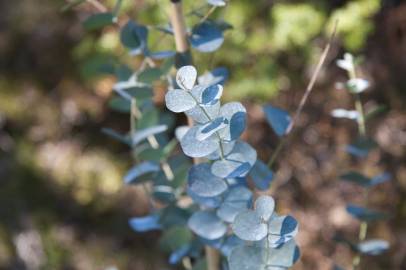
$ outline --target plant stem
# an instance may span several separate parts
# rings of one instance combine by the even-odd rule
[[[217,7],[216,6],[212,6],[208,12],[200,21],[200,23],[202,23],[207,20],[210,15],[215,11]]]
[[[86,2],[87,2],[93,6],[99,11],[102,12],[106,12],[108,11],[107,6],[106,8],[103,4],[96,0],[86,0]]]
[[[130,131],[131,137],[132,139],[134,135],[136,130],[136,119],[138,119],[142,117],[142,113],[141,112],[138,108],[136,104],[136,100],[135,98],[131,98],[131,102],[130,123]],[[168,162],[167,161],[163,161],[161,165],[162,168],[166,178],[170,181],[174,179],[174,175],[172,170]],[[159,148],[159,144],[155,136],[153,135],[152,135],[146,138],[153,149],[157,149]]]
[[[363,137],[367,136],[366,135],[366,131],[365,116],[363,106],[361,100],[360,94],[359,93],[355,93],[355,107],[359,115],[357,119],[358,129],[359,134]],[[362,221],[359,228],[358,238],[360,243],[366,239],[368,227],[368,223],[366,221]],[[356,254],[353,259],[352,264],[352,269],[355,270],[360,266],[361,262],[361,258],[360,254]],[[352,68],[348,72],[350,79],[357,79],[356,70],[353,62]],[[368,190],[364,190],[364,207],[367,207],[368,203]]]
[[[335,23],[333,31],[320,57],[315,70],[313,73],[311,78],[302,97],[298,107],[288,127],[287,128],[285,133],[278,145],[274,153],[268,162],[268,166],[271,167],[279,154],[287,139],[294,127],[303,109],[305,104],[313,89],[316,81],[323,65],[330,50],[332,42],[335,36],[338,23],[338,19]]]
[[[173,28],[177,55],[180,58],[187,61],[192,62],[192,58],[189,49],[189,45],[187,39],[186,25],[183,12],[181,0],[170,0],[171,4],[170,11],[170,20]],[[205,248],[208,270],[219,270],[220,260],[220,256],[218,252],[214,249],[206,245]],[[188,116],[188,122],[189,126],[193,126],[193,120]],[[193,159],[194,164],[198,163],[198,159]],[[177,63],[177,67],[181,66]]]

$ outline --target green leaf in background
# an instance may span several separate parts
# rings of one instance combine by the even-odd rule
[[[146,69],[139,74],[138,76],[138,80],[141,82],[151,84],[155,81],[159,79],[163,74],[161,70],[158,68],[148,68],[150,69]]]
[[[141,45],[141,41],[138,35],[137,34],[136,29],[137,25],[134,22],[130,21],[122,28],[120,35],[120,39],[123,45],[129,48],[136,48],[140,46]]]
[[[128,66],[123,64],[123,65],[118,66],[115,71],[115,74],[117,78],[117,81],[121,82],[122,81],[126,81],[133,75],[133,71]]]
[[[137,129],[142,129],[147,128],[151,126],[157,125],[159,122],[159,111],[155,109],[154,109],[143,112],[143,114],[141,118],[137,121],[136,126]]]
[[[102,128],[102,133],[103,133],[118,141],[119,141],[130,146],[131,145],[131,141],[129,137],[126,135],[121,134],[110,128]]]
[[[205,259],[201,259],[197,261],[193,266],[192,270],[206,270],[207,268],[207,261]]]
[[[149,99],[153,97],[153,92],[151,88],[147,87],[132,87],[125,90],[128,94],[137,99]]]
[[[170,252],[175,250],[191,242],[192,238],[192,234],[190,230],[186,227],[182,226],[175,226],[168,230],[164,232],[164,233],[160,241],[160,245],[164,251]]]
[[[108,104],[110,108],[116,111],[124,113],[129,113],[131,110],[131,105],[129,101],[128,100],[121,97],[115,97],[110,100],[109,104]]]
[[[84,28],[89,31],[99,29],[105,26],[113,24],[115,18],[113,14],[109,12],[105,12],[107,13],[100,13],[93,15],[92,15],[85,20],[83,24]]]

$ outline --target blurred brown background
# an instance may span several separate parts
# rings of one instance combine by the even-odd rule
[[[204,56],[196,55],[196,63],[202,63],[199,72],[212,65],[222,65],[230,68],[231,78],[225,89],[226,99],[241,100],[249,111],[249,127],[244,136],[258,151],[260,157],[267,160],[277,144],[277,138],[266,124],[260,106],[267,102],[294,112],[325,40],[326,27],[336,18],[340,17],[339,35],[315,89],[300,119],[297,129],[278,160],[274,195],[281,212],[293,214],[300,222],[298,241],[302,251],[302,259],[293,269],[331,269],[333,261],[349,269],[351,254],[347,248],[331,240],[337,232],[353,239],[357,237],[358,223],[345,212],[346,202],[361,203],[361,190],[350,184],[338,181],[338,176],[349,169],[359,169],[370,176],[385,170],[393,175],[393,180],[376,188],[370,195],[370,207],[391,213],[387,222],[373,223],[368,233],[370,238],[382,237],[391,243],[390,253],[364,260],[363,269],[406,269],[406,110],[406,3],[402,1],[361,0],[357,1],[256,1],[232,0],[224,13],[225,19],[234,25],[234,30],[226,33],[226,42],[208,64]],[[107,126],[128,130],[127,116],[110,110],[107,105],[114,78],[99,75],[91,67],[101,58],[120,54],[114,28],[98,33],[86,33],[80,23],[95,10],[86,5],[64,13],[59,12],[65,1],[45,0],[14,0],[0,3],[0,269],[132,269],[136,270],[171,269],[166,264],[167,254],[159,252],[158,233],[136,234],[127,227],[128,217],[147,213],[147,200],[140,189],[122,186],[122,176],[131,164],[128,149],[100,133],[100,128]],[[361,57],[359,73],[371,81],[372,87],[362,98],[366,108],[380,104],[386,107],[385,111],[368,122],[368,134],[378,142],[380,149],[374,151],[365,162],[358,162],[343,151],[344,146],[357,136],[356,126],[350,121],[333,119],[329,112],[336,108],[352,108],[353,102],[350,95],[335,88],[335,82],[346,80],[345,74],[335,66],[335,60],[348,50]],[[123,0],[122,19],[132,18],[142,23],[163,22],[164,1]],[[114,1],[102,1],[108,6],[114,5]],[[192,8],[193,3],[187,3],[187,8]]]

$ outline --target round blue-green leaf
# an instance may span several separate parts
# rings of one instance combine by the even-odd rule
[[[147,68],[138,74],[138,81],[143,82],[141,83],[151,84],[155,81],[159,79],[163,75],[162,71],[158,68]]]
[[[300,255],[300,251],[294,239],[291,240],[276,248],[270,248],[268,254],[268,256],[264,256],[268,259],[266,263],[266,264],[271,267],[288,268],[294,265],[295,262],[299,259]]]
[[[178,141],[180,141],[190,128],[189,126],[180,126],[175,129],[175,136]]]
[[[265,255],[264,257],[264,252],[262,248],[254,246],[247,246],[241,245],[243,246],[238,246],[234,248],[228,258],[230,270],[265,270],[267,265],[263,262]]]
[[[229,155],[233,149],[236,143],[236,141],[229,141],[231,142],[226,141],[222,141],[222,145],[223,153],[225,156]],[[221,158],[221,155],[222,153],[220,148],[216,150],[216,151],[205,157],[206,158],[210,160],[217,160]]]
[[[131,218],[129,221],[129,224],[131,228],[137,232],[144,232],[154,230],[160,230],[162,227],[160,223],[159,222],[159,216],[154,214],[155,215],[151,215],[142,217]]]
[[[386,172],[379,174],[375,176],[371,179],[370,186],[374,186],[388,181],[391,179],[391,174]]]
[[[168,109],[174,112],[183,112],[191,109],[197,105],[196,101],[195,100],[192,95],[184,90],[177,89],[173,89],[175,90],[170,90],[166,93],[165,98],[166,105]]]
[[[361,253],[369,255],[377,255],[381,254],[387,250],[389,249],[389,244],[387,241],[379,239],[373,239],[371,240],[363,241],[357,245],[357,250]]]
[[[148,30],[145,26],[141,25],[139,25],[136,23],[132,21],[128,21],[127,23],[122,29],[120,33],[120,39],[122,44],[126,47],[132,50],[130,54],[135,55],[142,53],[146,51],[147,44]]]
[[[223,88],[222,85],[218,84],[216,85],[212,85],[204,89],[202,93],[202,99],[201,103],[204,105],[212,105],[218,101],[221,97],[223,92]]]
[[[351,182],[357,184],[361,186],[367,187],[370,185],[371,179],[358,172],[352,171],[349,172],[344,174],[340,176],[340,179],[346,181]]]
[[[354,70],[354,61],[353,56],[349,53],[345,53],[343,57],[343,59],[340,59],[336,61],[337,66],[347,71],[352,72],[350,71]]]
[[[188,244],[186,244],[171,253],[168,262],[173,265],[179,263],[182,259],[183,258],[190,252],[191,248],[192,247]]]
[[[205,124],[201,126],[196,134],[196,139],[200,141],[202,141],[210,137],[218,131],[227,127],[228,125],[228,120],[223,117],[219,117],[215,119],[214,119],[206,124]]]
[[[149,53],[149,57],[151,57],[153,59],[160,60],[172,57],[176,54],[174,51],[159,51],[157,52],[153,52]]]
[[[132,142],[133,146],[135,146],[139,144],[142,141],[153,135],[161,133],[167,130],[167,126],[165,125],[157,125],[157,126],[146,128],[138,131],[134,133],[134,134],[132,137]]]
[[[192,191],[188,188],[187,189],[187,193],[195,203],[196,203],[203,207],[214,209],[212,208],[217,208],[221,205],[222,201],[222,199],[221,195],[213,197],[205,197],[199,196]]]
[[[217,211],[217,215],[223,220],[228,223],[232,223],[237,215],[242,211],[247,210],[249,206],[252,199],[252,192],[247,188],[243,186],[238,186],[231,188],[229,192],[227,193],[223,202]]]
[[[361,138],[363,137],[359,138],[354,142],[346,147],[346,151],[353,155],[357,157],[364,157],[368,155],[369,151],[370,151],[377,146],[377,143],[373,140],[369,138]]]
[[[218,49],[222,44],[224,40],[223,34],[221,30],[213,23],[206,21],[195,26],[192,30],[190,40],[192,47],[201,52],[212,52]]]
[[[275,132],[278,136],[284,136],[291,122],[291,118],[287,112],[281,109],[274,107],[270,105],[267,105],[263,107],[263,108],[267,120]]]
[[[217,84],[224,85],[229,76],[229,73],[226,67],[219,67],[209,72],[204,73],[203,75],[199,76],[198,81],[199,84],[208,86]]]
[[[224,104],[220,109],[220,113],[219,114],[229,120],[229,128],[221,132],[221,137],[222,139],[230,141],[238,139],[245,129],[246,123],[246,109],[241,103],[237,102],[232,102]]]
[[[241,212],[236,216],[232,225],[232,228],[235,234],[236,235],[243,240],[248,241],[258,241],[264,238],[267,234],[267,225],[256,212],[249,210]]]
[[[171,186],[165,185],[154,185],[152,191],[152,195],[154,198],[156,200],[162,203],[168,204],[175,201],[176,200],[176,196],[175,191]]]
[[[331,115],[336,118],[346,118],[352,120],[356,120],[360,117],[358,111],[352,110],[340,109],[336,109],[331,112]]]
[[[178,86],[185,90],[191,90],[193,87],[196,81],[197,75],[197,71],[194,66],[189,65],[188,66],[184,66],[179,69],[176,75],[176,82]]]
[[[294,237],[295,237],[298,231],[298,222],[291,216],[281,216],[273,215],[268,223],[268,231],[269,235],[267,239],[271,247],[277,247],[289,241]]]
[[[273,179],[273,173],[265,163],[258,159],[255,163],[252,169],[250,170],[249,175],[252,179],[254,183],[256,188],[260,190],[268,190]]]
[[[255,212],[264,220],[269,220],[271,216],[273,213],[275,206],[275,202],[273,198],[269,196],[265,195],[261,195],[255,202]]]
[[[376,211],[350,204],[346,208],[347,212],[354,217],[362,221],[373,221],[377,220],[384,219],[387,217],[384,213]]]
[[[204,141],[200,141],[196,139],[196,135],[199,129],[199,126],[195,126],[191,128],[190,128],[182,138],[180,143],[183,151],[187,156],[191,157],[195,157],[195,158],[207,156],[217,150],[219,146],[218,141],[216,138],[208,138]]]
[[[225,256],[227,257],[230,256],[231,253],[233,249],[244,244],[244,241],[234,235],[233,235],[226,237],[226,238],[220,248],[221,253]]]
[[[227,230],[227,226],[218,218],[214,212],[210,211],[198,211],[193,214],[188,221],[188,225],[191,230],[196,234],[201,237],[206,239],[211,240],[217,239],[225,235]]]
[[[201,124],[205,124],[209,122],[210,120],[215,118],[219,116],[220,105],[219,101],[214,104],[210,106],[206,106],[204,107],[205,113],[198,105],[193,108],[185,112],[186,115],[191,118],[196,122]],[[209,115],[210,119],[206,116]]]
[[[242,177],[246,176],[252,167],[255,163],[257,156],[256,151],[248,144],[239,140],[234,147],[231,153],[223,159],[218,160],[213,163],[211,169],[213,174],[223,178],[229,178]]]
[[[224,180],[212,174],[210,170],[210,164],[206,163],[202,163],[193,166],[189,171],[188,180],[188,188],[192,191],[199,196],[204,197],[213,197],[219,195],[227,190],[227,185]]]
[[[125,184],[129,184],[136,183],[139,177],[152,173],[158,172],[160,170],[160,166],[156,163],[148,161],[145,161],[132,167],[124,177],[124,180]]]
[[[223,0],[207,0],[208,4],[213,5],[211,6],[221,7],[226,5],[226,2]]]
[[[347,85],[348,90],[352,93],[359,93],[363,92],[369,87],[369,83],[367,80],[358,78],[356,78],[348,80]]]

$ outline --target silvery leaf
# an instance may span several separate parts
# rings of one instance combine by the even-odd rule
[[[190,128],[182,138],[180,143],[183,151],[187,156],[194,157],[203,157],[208,155],[212,153],[218,149],[219,145],[217,138],[208,138],[204,141],[200,141],[196,139],[196,135],[199,129],[199,126],[195,126],[191,128]]]
[[[389,249],[389,244],[387,241],[379,239],[374,239],[370,240],[364,241],[358,244],[357,247],[358,251],[361,253],[369,255],[378,255]]]
[[[232,141],[228,142],[226,141],[222,141],[222,146],[225,157],[226,156],[231,153],[236,143],[236,141]],[[219,149],[207,156],[204,157],[208,159],[211,160],[217,160],[221,158],[221,152],[220,147]]]
[[[232,250],[230,255],[228,259],[229,263],[230,270],[265,270],[266,266],[263,260],[264,256],[263,249],[259,247],[253,246],[237,246]]]
[[[246,109],[241,103],[237,102],[231,102],[223,105],[220,109],[219,114],[229,120],[229,128],[223,130],[220,134],[222,139],[225,140],[230,141],[238,139],[245,129],[246,123]]]
[[[218,131],[228,126],[228,120],[223,117],[219,117],[204,125],[200,126],[197,133],[196,134],[196,139],[200,141],[202,141],[208,138],[214,134]]]
[[[217,239],[221,237],[225,234],[227,230],[227,226],[218,218],[214,212],[208,211],[198,211],[193,214],[190,218],[188,222],[188,227],[195,233],[199,236],[206,239],[211,240]]]
[[[168,109],[174,112],[183,112],[191,109],[197,105],[196,101],[195,100],[191,94],[184,90],[176,89],[172,90],[170,90],[166,93],[165,98],[166,105]]]
[[[295,237],[298,231],[298,222],[291,216],[279,216],[275,215],[271,217],[268,223],[268,231],[269,235],[268,240],[272,247],[276,247],[291,240],[294,236]]]
[[[367,80],[358,78],[354,78],[356,79],[352,79],[348,80],[347,84],[347,88],[353,93],[359,93],[363,92],[369,87],[369,83]]]
[[[266,263],[270,266],[275,267],[283,267],[288,268],[292,266],[298,260],[300,256],[300,252],[298,247],[293,239],[288,242],[276,248],[273,248],[269,249],[269,251],[268,256],[264,256],[268,259]]]
[[[255,202],[255,212],[264,220],[269,220],[269,219],[273,213],[275,206],[275,202],[273,198],[269,196],[264,195],[260,195]]]
[[[219,195],[227,190],[227,185],[224,180],[212,174],[210,170],[210,164],[206,163],[203,163],[192,166],[189,172],[188,179],[188,188],[193,192],[199,196],[204,197],[213,197]]]
[[[241,212],[236,216],[232,225],[232,229],[237,236],[243,240],[248,241],[258,241],[264,238],[267,234],[267,225],[256,212],[249,210]]]
[[[252,192],[247,188],[243,186],[237,186],[232,188],[231,188],[229,192],[227,193],[223,202],[217,211],[217,215],[226,222],[231,223],[233,222],[237,214],[242,211],[247,210],[252,198]]]
[[[159,216],[154,214],[155,215],[149,215],[149,216],[130,218],[129,223],[130,227],[137,232],[144,232],[154,230],[158,230],[162,228],[162,227],[159,223]]]
[[[343,59],[340,59],[336,61],[337,66],[347,71],[351,71],[354,70],[353,60],[353,56],[351,54],[347,53],[345,53]]]
[[[260,190],[267,190],[270,186],[271,183],[273,179],[273,173],[265,163],[258,159],[255,163],[252,169],[250,170],[249,175],[252,179],[254,183],[256,188]]]
[[[226,5],[226,2],[223,0],[207,0],[208,4],[212,5],[213,6],[221,7]]]
[[[256,161],[257,155],[256,151],[250,145],[246,143],[241,141],[237,141],[231,153],[229,154],[223,159],[218,160],[213,163],[211,169],[213,174],[223,178],[229,178],[242,177],[246,176]]]
[[[180,126],[175,129],[175,136],[179,142],[180,141],[181,141],[183,137],[190,128],[189,126]]]
[[[190,66],[184,66],[179,69],[176,75],[176,81],[179,87],[180,87],[185,90],[191,90],[193,87],[195,83],[197,76],[197,71],[195,67],[188,65]]]
[[[332,116],[338,118],[345,118],[353,120],[357,120],[359,118],[359,114],[358,111],[353,110],[337,109],[336,109],[331,112],[331,114]]]
[[[204,108],[205,112],[203,112],[203,109],[198,106],[196,106],[193,108],[184,113],[194,121],[201,124],[205,124],[211,120],[219,116],[220,105],[219,101],[214,104],[210,106],[205,106]],[[207,114],[211,118],[209,119],[207,116]]]

